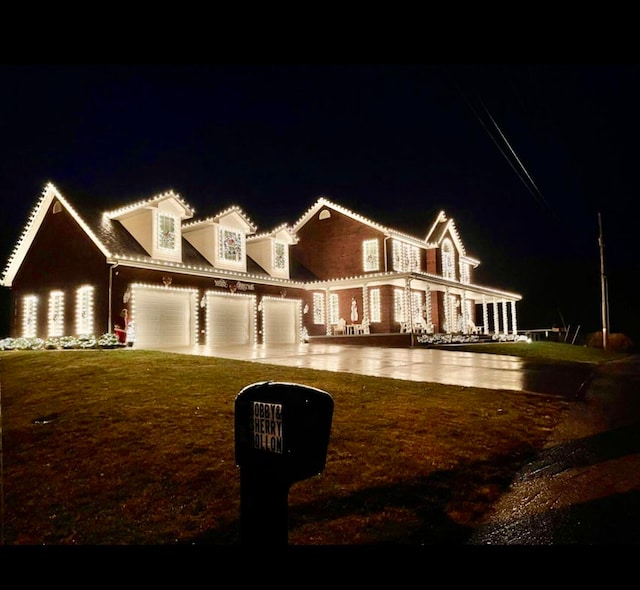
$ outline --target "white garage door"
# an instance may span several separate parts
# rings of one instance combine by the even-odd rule
[[[147,289],[138,287],[133,290],[135,309],[135,346],[139,348],[161,348],[187,346],[193,345],[192,320],[194,311],[192,301],[191,293],[187,291],[174,291],[162,289]]]
[[[263,310],[264,342],[268,344],[280,344],[299,343],[300,302],[294,300],[278,299],[265,299],[263,301]]]
[[[217,295],[209,294],[207,298],[207,345],[218,345],[253,344],[255,340],[255,297],[240,295]]]

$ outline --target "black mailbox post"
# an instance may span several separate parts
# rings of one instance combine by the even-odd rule
[[[241,390],[235,401],[235,459],[240,469],[241,483],[241,534],[243,543],[272,545],[288,543],[288,493],[292,484],[320,473],[325,467],[333,410],[333,399],[329,394],[319,389],[297,384],[267,381],[250,385]]]

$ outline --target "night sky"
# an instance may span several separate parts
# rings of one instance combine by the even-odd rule
[[[52,181],[73,204],[110,209],[172,189],[177,192],[204,217],[238,204],[262,232],[284,222],[294,223],[322,195],[384,225],[423,238],[440,209],[455,220],[468,254],[482,261],[474,276],[477,283],[522,293],[517,320],[520,329],[546,328],[555,325],[585,332],[600,330],[602,310],[598,213],[601,213],[610,333],[624,332],[640,343],[640,323],[632,303],[639,267],[632,242],[637,232],[636,207],[640,133],[640,66],[629,64],[463,64],[125,65],[22,65],[0,65],[2,88],[0,95],[0,206],[0,259],[3,268],[46,182]],[[8,288],[0,290],[0,338],[8,334]]]

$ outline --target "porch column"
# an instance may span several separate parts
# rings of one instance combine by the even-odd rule
[[[463,334],[469,334],[470,330],[469,329],[470,322],[469,303],[466,292],[461,295],[462,319],[463,322],[462,331]]]
[[[511,301],[511,305],[512,325],[512,332],[514,336],[517,336],[517,327],[516,306],[516,301],[514,300],[515,301]]]
[[[444,333],[451,333],[451,320],[452,322],[451,313],[451,299],[450,294],[448,286],[445,290],[444,311],[445,312],[444,325]]]
[[[413,315],[412,311],[411,288],[411,278],[405,279],[404,300],[404,306],[405,314],[404,321],[409,323],[409,329],[412,334],[413,330]]]
[[[499,313],[498,307],[498,303],[495,299],[492,303],[493,307],[494,324],[493,329],[493,333],[495,334],[499,334],[500,330]]]
[[[368,287],[366,283],[362,287],[362,317],[361,322],[364,329],[366,326],[366,333],[369,333],[370,320],[369,317],[369,308]]]
[[[485,335],[489,333],[489,316],[487,306],[486,296],[483,294],[482,301],[482,308],[483,328],[483,332]]]
[[[431,294],[430,286],[427,283],[425,293],[426,300],[425,307],[425,320],[427,332],[431,334],[434,332],[432,313]]]
[[[325,300],[325,332],[327,336],[332,335],[332,330],[330,320],[330,289],[326,287]]]
[[[509,332],[508,327],[508,320],[507,305],[507,301],[503,299],[502,303],[503,325],[503,332],[506,336]]]

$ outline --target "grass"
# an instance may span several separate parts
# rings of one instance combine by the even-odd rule
[[[328,391],[335,401],[326,467],[320,474],[292,485],[288,496],[289,545],[464,544],[524,463],[533,458],[572,402],[563,399],[513,392],[395,380],[169,353],[122,349],[118,350],[0,351],[2,486],[2,545],[235,545],[240,543],[240,481],[234,453],[234,404],[237,393],[248,384],[266,380],[295,382]],[[543,362],[599,362],[624,355],[558,343],[496,344],[471,349],[489,353],[531,355]]]

